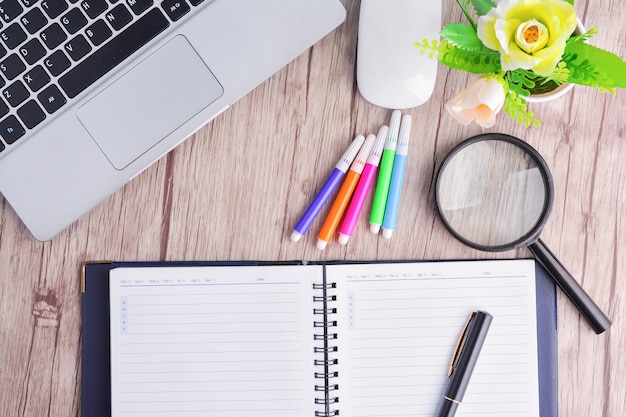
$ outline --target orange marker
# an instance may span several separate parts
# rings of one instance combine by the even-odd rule
[[[333,236],[349,203],[360,177],[377,135],[372,135],[368,136],[358,153],[347,174],[338,194],[318,235],[317,248],[323,251],[328,243],[332,241]]]

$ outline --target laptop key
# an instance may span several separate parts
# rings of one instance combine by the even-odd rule
[[[18,120],[15,115],[10,115],[5,119],[0,122],[0,134],[7,144],[12,144],[25,134],[25,130]]]
[[[28,8],[29,7],[30,7],[39,1],[40,0],[20,0],[23,5]]]
[[[153,0],[126,0],[127,3],[130,8],[135,15],[139,15],[149,8],[153,5]]]
[[[12,107],[16,107],[26,100],[30,96],[29,92],[21,81],[19,79],[13,83],[3,90],[2,95],[6,100]]]
[[[89,17],[89,18],[94,19],[102,13],[107,10],[108,6],[105,0],[83,0],[80,5],[83,10]]]
[[[67,101],[57,86],[53,84],[49,86],[43,90],[37,96],[39,101],[48,113],[52,114],[62,107]]]
[[[5,22],[10,22],[22,13],[23,9],[20,3],[16,0],[3,0],[0,4],[1,11],[0,15]]]
[[[68,9],[68,5],[65,0],[42,0],[41,3],[41,7],[46,13],[50,19],[54,19],[64,12],[64,11]]]
[[[61,18],[61,22],[65,28],[70,34],[74,34],[84,27],[88,23],[86,18],[79,8],[73,8]]]
[[[16,53],[13,53],[0,62],[0,71],[9,81],[12,80],[26,70],[26,66]]]
[[[67,73],[59,78],[59,84],[69,97],[73,98],[135,52],[168,27],[169,23],[161,11],[156,8],[151,10],[113,38]]]
[[[44,64],[47,70],[54,76],[58,76],[68,68],[70,67],[71,63],[62,50],[57,50],[51,55],[45,59]]]
[[[13,23],[0,32],[0,37],[9,50],[14,49],[27,39],[27,36],[25,32],[18,23]]]
[[[30,100],[17,110],[17,114],[24,124],[28,129],[32,129],[46,118],[46,114],[35,100]]]
[[[132,16],[128,10],[123,4],[119,4],[110,11],[106,13],[105,18],[110,25],[116,30],[121,30],[125,26],[132,21]]]
[[[34,67],[23,76],[23,79],[26,85],[34,92],[38,91],[50,82],[51,78],[41,65],[38,65]]]
[[[64,45],[64,49],[68,54],[74,61],[78,61],[90,52],[92,48],[87,41],[84,36],[80,34],[74,38]]]
[[[86,28],[85,33],[90,40],[94,46],[98,46],[107,40],[112,34],[112,32],[108,25],[101,19],[99,19],[93,23],[93,24]]]
[[[0,117],[2,117],[9,113],[10,110],[6,103],[2,100],[0,100]]]
[[[40,37],[44,42],[48,49],[52,50],[58,46],[67,39],[67,35],[60,25],[58,23],[54,23],[48,27],[41,32]]]
[[[166,13],[172,21],[177,21],[190,11],[190,7],[188,3],[184,0],[166,0],[161,3],[161,6]]]
[[[40,30],[47,24],[48,20],[41,10],[38,8],[34,8],[23,15],[21,19],[22,26],[26,29],[29,34],[35,34]]]
[[[26,62],[30,65],[32,65],[45,56],[46,50],[39,40],[36,37],[27,42],[19,48],[20,53]]]

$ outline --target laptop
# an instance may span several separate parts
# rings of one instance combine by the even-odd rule
[[[274,73],[287,64],[343,22],[347,13],[339,0],[0,0],[0,174],[0,191],[36,239],[43,241],[49,240]]]

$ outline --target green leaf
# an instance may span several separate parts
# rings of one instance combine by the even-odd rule
[[[574,0],[563,0],[566,1],[567,3],[571,3],[569,4],[574,5]]]
[[[596,34],[597,34],[597,29],[596,27],[592,27],[592,28],[586,31],[586,32],[579,35],[574,35],[570,36],[566,42],[568,43],[566,44],[577,42],[585,42],[587,41]]]
[[[509,86],[509,89],[513,91],[518,95],[523,96],[528,96],[530,92],[536,85],[536,80],[538,77],[537,75],[530,71],[522,69],[517,69],[512,71],[507,71],[506,76],[506,80]]]
[[[478,16],[482,16],[487,14],[493,7],[496,7],[496,3],[492,0],[471,0],[472,4],[472,5]]]
[[[611,52],[603,50],[590,44],[582,42],[572,42],[567,45],[562,60],[566,63],[570,73],[567,82],[599,88],[605,91],[615,92],[615,88],[626,88],[626,63],[622,58]]]
[[[461,49],[472,51],[478,51],[483,50],[484,46],[478,37],[474,28],[468,24],[458,23],[452,23],[445,26],[440,32],[441,37],[446,40],[451,44]]]
[[[519,124],[523,124],[525,127],[536,126],[540,126],[540,121],[535,117],[533,112],[528,110],[526,101],[522,98],[513,90],[509,89],[506,96],[506,100],[504,108],[504,112],[510,116],[515,121]]]
[[[420,42],[415,42],[415,47],[419,49],[422,54],[426,54],[431,58],[436,57],[439,62],[451,68],[465,71],[477,74],[493,73],[501,70],[500,57],[499,53],[484,47],[479,51],[469,51],[461,49],[444,40],[438,41],[425,39]]]
[[[568,81],[570,72],[567,66],[566,62],[562,61],[557,64],[557,65],[551,74],[545,77],[541,82],[542,85],[552,82],[556,84],[557,86],[562,84]]]

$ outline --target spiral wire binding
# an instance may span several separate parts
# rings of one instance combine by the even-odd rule
[[[313,289],[321,291],[321,295],[312,297],[315,303],[321,303],[319,308],[314,308],[314,314],[320,316],[323,321],[314,321],[314,328],[319,330],[319,333],[314,334],[314,340],[321,343],[314,347],[314,353],[319,354],[318,358],[314,360],[314,365],[319,366],[322,371],[314,374],[315,378],[323,382],[323,385],[315,385],[315,391],[320,393],[320,397],[315,398],[315,403],[324,407],[319,410],[315,411],[315,417],[322,417],[339,416],[339,411],[332,408],[333,404],[337,404],[339,399],[336,393],[339,387],[333,380],[338,377],[338,372],[332,369],[338,364],[338,360],[332,357],[333,353],[338,351],[338,347],[331,342],[337,339],[338,335],[334,331],[338,322],[331,317],[336,314],[337,310],[332,304],[338,299],[334,291],[336,283],[326,283],[326,277],[324,273],[322,284],[314,284]]]

